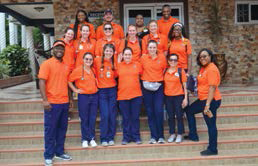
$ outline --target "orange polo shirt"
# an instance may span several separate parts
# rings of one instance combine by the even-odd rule
[[[209,86],[216,86],[216,89],[214,94],[214,98],[215,100],[219,100],[221,99],[221,95],[219,90],[218,87],[220,84],[220,73],[218,69],[214,63],[210,63],[208,66],[204,67],[201,68],[199,74],[197,78],[198,82],[198,98],[201,100],[206,100],[208,97]]]
[[[76,51],[74,44],[74,41],[71,41],[71,42],[67,44],[66,42],[65,45],[65,52],[63,58],[64,63],[68,65],[71,72],[74,69],[75,65],[75,61],[76,55],[75,51]],[[62,39],[61,39],[61,40],[65,41]]]
[[[108,41],[104,36],[104,38],[97,40],[96,44],[95,55],[96,56],[101,56],[99,57],[103,56],[103,49],[105,44],[113,44],[115,47],[115,60],[117,59],[117,55],[123,51],[123,45],[121,45],[121,40],[117,38],[113,37],[112,36],[111,41]]]
[[[178,67],[174,72],[170,73],[167,70],[164,76],[164,94],[167,96],[173,96],[184,95],[184,90],[183,90],[178,71]],[[187,78],[184,70],[181,70],[181,74],[182,82],[183,83],[187,82]]]
[[[39,71],[38,78],[46,81],[46,94],[48,102],[52,103],[53,104],[57,104],[68,103],[69,100],[68,95],[68,83],[69,67],[63,62],[61,62],[54,57],[51,58],[43,62],[41,66]]]
[[[84,91],[80,94],[93,94],[97,92],[98,91],[97,84],[95,76],[92,69],[89,74],[86,70],[83,71],[83,67],[82,65],[73,70],[69,77],[68,81],[71,82],[75,82],[76,87]],[[83,76],[83,80],[82,78]]]
[[[142,96],[142,93],[140,83],[140,74],[142,74],[142,68],[140,63],[138,62],[131,62],[128,64],[127,65],[124,61],[120,63],[119,62],[117,70],[118,80],[118,87],[117,100],[129,100],[136,97]]]
[[[127,40],[127,47],[130,47],[131,48],[133,52],[132,56],[132,60],[133,62],[138,61],[139,63],[140,59],[140,58],[142,54],[142,52],[139,41],[137,38],[136,41],[132,42],[134,41]],[[125,49],[125,41],[124,39],[121,43],[123,49],[124,47]]]
[[[95,39],[96,37],[94,25],[85,21],[83,24],[88,25],[90,28],[90,36],[88,37],[93,38]],[[79,24],[78,27],[77,35],[77,39],[81,37],[81,31],[80,33],[81,24]],[[68,27],[74,28],[74,24],[70,24],[70,26]]]
[[[113,35],[115,38],[122,39],[124,38],[124,32],[122,26],[113,22],[111,22],[111,23],[113,27]],[[98,40],[104,37],[105,36],[104,34],[104,30],[103,28],[104,24],[100,25],[96,30],[96,39]]]
[[[77,67],[83,64],[83,57],[86,52],[89,52],[93,54],[93,57],[95,53],[96,41],[95,39],[90,39],[84,42],[81,41],[81,39],[75,41],[74,45],[77,51],[76,52],[76,59],[75,66]]]
[[[110,61],[108,61],[104,60],[104,67],[102,71],[101,66],[101,58],[103,57],[96,57],[94,60],[94,70],[96,71],[96,75],[98,88],[108,88],[115,87],[116,85],[116,81],[115,79],[117,75],[115,70],[112,70],[112,65]],[[115,65],[116,67],[116,64]]]
[[[178,63],[178,67],[181,68],[187,69],[188,67],[188,54],[189,56],[192,52],[192,47],[189,39],[183,38],[182,39],[176,40],[171,41],[170,47],[169,49],[169,53],[172,54],[177,54],[179,56]]]
[[[165,20],[163,17],[157,21],[158,25],[159,32],[167,37],[168,37],[168,34],[173,24],[177,22],[181,22],[176,18],[173,18],[171,15],[168,20]]]
[[[149,35],[144,36],[142,40],[142,52],[143,54],[147,54],[148,53],[147,49],[148,41],[151,40],[155,40],[158,44],[158,51],[159,53],[163,53],[168,50],[168,41],[167,37],[161,34],[157,34],[159,35],[156,37],[155,37],[151,34],[147,34]]]
[[[141,60],[140,60],[143,67],[143,73],[141,79],[142,80],[153,82],[163,81],[164,80],[163,75],[164,71],[167,66],[166,58],[165,58],[164,54],[158,54],[156,58],[154,59],[152,59],[150,55],[146,54],[144,54],[143,56],[142,54]]]

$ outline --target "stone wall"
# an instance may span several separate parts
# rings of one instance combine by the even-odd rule
[[[83,9],[88,12],[94,12],[99,11],[99,12],[103,11],[108,8],[112,8],[114,17],[114,22],[120,23],[119,16],[120,13],[119,8],[119,0],[98,0],[100,1],[92,0],[86,0],[88,1],[82,0],[54,0],[53,3],[55,22],[55,34],[56,38],[60,37],[63,35],[65,27],[69,26],[70,23],[74,23],[76,11],[79,9]]]
[[[52,0],[1,0],[0,3],[0,4],[3,3],[1,4],[12,3],[31,3],[36,2],[38,3],[41,2],[39,3],[44,2],[52,2]]]
[[[201,48],[209,48],[214,52],[226,54],[226,59],[228,64],[228,68],[226,78],[226,83],[249,83],[253,82],[255,76],[257,76],[258,70],[258,25],[251,24],[247,25],[237,25],[234,20],[235,18],[234,14],[235,10],[235,1],[233,0],[226,1],[222,0],[218,0],[219,11],[219,15],[221,18],[222,36],[219,40],[217,46],[211,39],[212,33],[209,22],[213,16],[211,11],[211,5],[214,0],[197,0],[188,0],[189,18],[189,22],[190,36],[193,47],[194,64],[196,64],[195,58],[197,54]]]

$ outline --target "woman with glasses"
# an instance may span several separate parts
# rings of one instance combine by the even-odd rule
[[[86,11],[82,10],[78,10],[75,17],[75,22],[74,24],[70,24],[70,27],[73,28],[73,29],[75,33],[74,38],[75,40],[81,37],[81,32],[80,30],[82,25],[88,25],[90,29],[90,36],[88,37],[96,39],[95,38],[95,32],[93,24],[90,23],[89,20],[88,16]]]
[[[179,58],[178,61],[178,66],[179,68],[183,68],[188,75],[191,74],[191,55],[192,49],[191,44],[189,39],[187,39],[185,33],[183,24],[178,22],[178,23],[173,24],[169,32],[168,37],[168,50],[169,54],[177,54]]]
[[[189,128],[189,135],[185,137],[193,141],[200,141],[197,133],[196,124],[195,114],[202,113],[208,128],[209,142],[208,148],[200,153],[204,156],[214,155],[218,155],[217,144],[217,135],[216,118],[217,110],[220,106],[221,102],[221,95],[218,87],[220,84],[220,73],[216,65],[216,60],[214,54],[210,50],[206,49],[202,49],[199,53],[197,57],[197,63],[200,67],[199,74],[197,77],[198,85],[197,83],[198,91],[198,99],[189,106],[186,111]]]
[[[167,66],[166,59],[163,53],[158,53],[158,45],[156,41],[152,40],[151,39],[148,43],[147,47],[148,51],[148,54],[144,54],[141,58],[141,63],[143,67],[143,73],[141,77],[142,82],[143,86],[142,90],[143,94],[144,103],[147,113],[148,118],[148,122],[151,133],[151,135],[149,143],[151,144],[160,143],[165,143],[164,137],[163,120],[163,105],[164,95],[163,91],[164,91],[163,83],[164,79],[163,74]]]
[[[103,48],[105,44],[110,44],[114,45],[115,50],[114,54],[114,58],[116,62],[117,60],[117,55],[122,52],[123,47],[122,49],[121,40],[119,39],[114,37],[113,34],[113,27],[111,23],[105,23],[103,27],[104,33],[104,37],[100,39],[97,40],[95,54],[98,58],[99,55],[101,57],[103,54]]]
[[[98,103],[98,91],[97,84],[94,72],[92,67],[93,65],[93,57],[92,53],[88,52],[86,52],[83,57],[83,65],[80,66],[73,70],[69,77],[68,84],[70,88],[71,88],[73,92],[78,93],[78,105],[79,115],[81,122],[82,147],[87,148],[89,143],[92,147],[96,147],[97,145],[95,141],[95,125],[97,113]],[[75,85],[72,83],[75,82]]]
[[[148,53],[148,49],[147,46],[149,41],[152,40],[156,41],[158,45],[157,46],[158,52],[166,56],[167,55],[168,47],[168,42],[167,37],[162,34],[161,35],[158,31],[158,25],[156,20],[151,20],[148,25],[149,32],[150,32],[149,34],[144,36],[142,42],[142,52],[143,54],[147,54]]]
[[[83,57],[86,52],[90,52],[93,56],[95,53],[96,40],[92,38],[90,38],[90,34],[91,34],[90,30],[90,26],[89,25],[85,25],[83,24],[80,29],[81,35],[81,37],[76,40],[74,46],[75,44],[76,54],[76,59],[75,66],[77,67],[83,64]]]
[[[142,98],[142,94],[140,82],[139,77],[140,79],[140,74],[142,74],[142,68],[140,63],[138,62],[132,61],[133,53],[132,49],[130,47],[126,47],[123,51],[123,55],[122,62],[118,64],[117,70],[118,80],[118,96],[117,100],[119,101],[119,107],[120,107],[123,119],[123,136],[122,145],[125,145],[132,141],[132,142],[136,142],[136,144],[141,144],[140,131],[140,125],[139,116],[141,108]]]
[[[186,107],[187,103],[187,95],[186,84],[187,78],[185,72],[185,71],[180,68],[178,68],[178,55],[174,54],[171,54],[167,56],[167,61],[169,66],[165,73],[164,78],[164,87],[165,101],[167,113],[169,118],[168,117],[169,130],[170,136],[168,140],[169,143],[174,142],[178,143],[182,142],[182,135],[184,131],[183,115],[184,113],[182,108]],[[177,134],[176,136],[175,129],[175,121],[177,121]]]
[[[98,83],[99,93],[99,97],[100,121],[100,139],[102,146],[113,146],[114,144],[114,139],[116,131],[116,126],[117,104],[117,94],[116,73],[115,68],[116,64],[114,60],[115,50],[115,46],[112,44],[105,44],[103,50],[103,55],[100,57],[96,57],[95,61],[94,62],[94,68],[96,72],[97,81]]]

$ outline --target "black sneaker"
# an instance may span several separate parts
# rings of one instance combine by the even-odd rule
[[[194,139],[190,138],[189,135],[188,135],[184,136],[185,141],[186,140],[190,140],[194,142],[199,142],[199,138],[198,137]]]
[[[72,157],[67,154],[63,153],[65,154],[63,154],[59,156],[55,156],[55,158],[63,160],[68,161],[72,160]]]
[[[199,153],[203,156],[207,156],[214,155],[218,155],[218,152],[216,152],[212,151],[208,149],[206,150],[205,150]]]

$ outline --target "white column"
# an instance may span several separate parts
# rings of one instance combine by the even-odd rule
[[[18,25],[14,23],[14,43],[17,44],[18,44]]]
[[[26,29],[26,44],[29,54],[30,66],[32,70],[32,75],[34,79],[36,75],[35,65],[34,48],[33,34],[32,31],[33,27],[31,26],[27,26]]]
[[[13,20],[12,16],[9,16],[9,41],[10,45],[14,45],[15,43],[15,30],[14,23],[11,21]]]
[[[54,47],[53,46],[55,40],[55,37],[54,36],[50,36],[50,47]]]
[[[6,38],[5,23],[5,13],[0,13],[0,53],[6,46]]]
[[[45,50],[49,50],[50,48],[50,34],[45,34],[43,33],[44,49]]]
[[[23,25],[21,27],[21,44],[23,48],[26,48],[26,27],[27,26]]]

